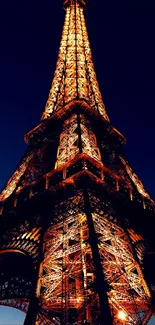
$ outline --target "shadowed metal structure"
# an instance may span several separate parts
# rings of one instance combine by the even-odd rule
[[[153,233],[151,229],[154,225],[154,203],[128,162],[123,153],[124,137],[118,130],[111,125],[102,98],[96,76],[84,17],[85,1],[81,0],[64,0],[64,7],[66,14],[56,68],[48,99],[40,123],[33,129],[25,135],[25,140],[28,145],[28,149],[17,168],[3,190],[0,196],[0,270],[1,274],[0,283],[0,304],[20,309],[26,313],[25,325],[44,324],[94,324],[117,325],[121,324],[132,325],[146,325],[153,313],[152,287],[144,277],[144,256],[154,248]]]

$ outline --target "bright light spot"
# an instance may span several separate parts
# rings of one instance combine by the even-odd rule
[[[119,312],[118,310],[118,315],[117,315],[119,319],[123,321],[126,320],[126,313],[125,315],[124,311],[120,310]]]

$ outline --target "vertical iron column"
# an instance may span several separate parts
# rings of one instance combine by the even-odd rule
[[[38,306],[38,301],[36,291],[37,291],[37,287],[38,279],[39,275],[40,265],[43,259],[43,244],[44,232],[44,228],[42,225],[41,232],[39,248],[39,252],[37,268],[36,269],[34,281],[32,287],[32,294],[31,296],[29,305],[27,314],[26,315],[25,322],[24,320],[24,325],[35,325],[36,321],[37,312]]]
[[[113,323],[109,305],[107,292],[108,290],[108,286],[106,282],[105,282],[103,270],[100,257],[98,246],[97,238],[94,226],[91,210],[88,193],[86,187],[83,191],[85,211],[87,218],[89,233],[89,239],[92,252],[94,268],[95,272],[96,279],[96,283],[97,291],[99,296],[101,315],[101,324],[104,325],[112,325]],[[79,150],[81,154],[82,152],[82,145],[81,130],[80,123],[81,123],[79,114],[77,114],[78,129],[79,143]]]
[[[81,121],[79,113],[77,113],[77,124],[78,128],[77,126],[78,134],[78,143],[80,155],[82,152],[82,140],[81,133],[81,129],[80,125]]]
[[[89,198],[88,194],[87,189],[83,189],[84,199],[85,211],[87,218],[89,233],[89,240],[92,252],[93,261],[95,273],[96,281],[96,290],[99,296],[100,305],[101,317],[101,324],[104,325],[112,325],[113,323],[112,317],[111,315],[107,292],[108,290],[108,285],[105,280],[101,261],[98,246],[98,241],[95,230],[94,225]]]

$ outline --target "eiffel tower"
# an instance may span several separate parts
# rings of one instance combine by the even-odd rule
[[[40,123],[24,136],[28,148],[18,167],[7,183],[0,196],[0,304],[14,307],[27,313],[24,325],[96,324],[115,325],[123,324],[130,325],[147,324],[153,312],[151,287],[144,275],[144,256],[148,246],[150,250],[153,240],[150,228],[146,228],[146,219],[151,225],[154,218],[154,203],[130,165],[123,152],[124,136],[115,128],[111,124],[102,99],[94,68],[84,15],[86,4],[84,0],[64,0],[65,19],[55,73],[47,102]]]

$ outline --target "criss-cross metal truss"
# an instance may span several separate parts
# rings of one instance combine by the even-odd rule
[[[87,30],[84,17],[84,8],[81,1],[69,1],[66,10],[66,15],[65,20],[59,52],[57,64],[54,77],[46,106],[42,118],[46,119],[55,111],[60,109],[69,102],[77,98],[86,100],[94,110],[97,110],[108,121],[109,119],[106,113],[97,81],[93,63],[90,45],[89,43]]]
[[[64,6],[66,13],[65,20],[55,73],[41,123],[28,133],[25,138],[29,146],[27,151],[20,163],[0,195],[0,263],[3,267],[0,271],[0,304],[20,309],[26,313],[25,325],[41,325],[82,324],[86,321],[93,324],[120,325],[146,325],[151,317],[153,312],[151,292],[144,278],[143,271],[144,267],[143,262],[146,249],[145,236],[148,241],[148,234],[145,230],[146,220],[151,223],[154,218],[154,203],[137,176],[124,156],[122,146],[125,142],[122,134],[110,124],[100,92],[93,64],[91,51],[84,16],[85,0],[64,0]],[[7,254],[17,254],[17,263],[22,260],[32,272],[25,272],[21,266],[13,271],[8,267]],[[21,253],[23,259],[18,259]]]
[[[65,323],[69,321],[70,315],[69,311],[76,309],[76,313],[77,320],[86,319],[94,323],[98,323],[99,313],[99,302],[98,297],[94,290],[95,286],[95,280],[92,253],[89,241],[89,232],[86,213],[82,212],[81,198],[83,193],[77,193],[77,196],[72,198],[70,202],[70,206],[66,212],[58,214],[54,223],[50,226],[45,235],[45,249],[41,275],[39,281],[41,296],[41,303],[44,308],[62,313],[64,318]],[[132,240],[135,242],[142,239],[140,235],[136,235],[133,230],[129,229],[125,232],[119,224],[118,218],[110,213],[104,212],[104,205],[95,199],[97,206],[93,214],[93,220],[98,240],[98,246],[103,267],[105,278],[108,288],[108,297],[112,315],[114,320],[112,324],[120,324],[117,316],[120,311],[124,312],[126,324],[146,324],[151,317],[150,302],[150,292],[143,276],[141,268],[142,258],[141,253],[137,259],[132,247]]]
[[[40,232],[41,228],[39,225],[38,218],[34,218],[33,221],[31,221],[27,219],[23,221],[20,221],[17,226],[16,224],[15,226],[10,228],[8,224],[7,229],[4,234],[5,235],[1,235],[1,249],[0,254],[6,252],[11,252],[15,251],[20,252],[28,256],[31,256],[33,264],[36,265],[37,261],[38,251],[40,240]]]
[[[109,121],[99,88],[93,63],[91,50],[88,38],[88,35],[84,17],[85,1],[81,0],[75,0],[71,1],[64,1],[64,5],[66,9],[66,15],[55,73],[48,99],[42,119],[46,120],[51,116],[55,116],[58,111],[66,111],[68,103],[73,105],[76,100],[81,101],[81,106],[83,100],[88,104],[88,108],[92,109],[104,118],[104,120]],[[100,154],[101,148],[97,145],[97,141],[90,124],[82,114],[79,128],[77,117],[74,115],[64,122],[59,141],[59,146],[57,156],[57,160],[55,164],[55,168],[74,158],[76,154],[80,152],[79,143],[79,132],[81,132],[82,142],[82,151],[100,162],[101,160]],[[13,192],[17,192],[40,176],[47,172],[45,166],[47,159],[43,159],[45,156],[44,147],[39,148],[34,144],[29,147],[20,164],[11,177],[0,195],[0,201],[5,201]],[[129,177],[135,185],[139,193],[151,200],[143,185],[131,168],[125,158],[121,156],[120,158],[125,170]],[[103,141],[103,147],[106,147]],[[52,155],[51,151],[48,155]],[[34,128],[33,132],[37,131]],[[52,135],[54,139],[55,134]],[[103,158],[103,164],[105,159]]]
[[[141,324],[145,323],[148,312],[150,316],[150,308],[149,304],[150,298],[150,293],[144,279],[139,263],[135,260],[134,256],[129,239],[126,233],[117,224],[110,222],[104,214],[100,209],[99,214],[95,213],[93,215],[96,233],[97,233],[100,239],[99,247],[101,258],[103,258],[103,266],[105,277],[110,285],[110,289],[108,295],[111,308],[115,315],[116,323],[117,325],[117,317],[119,310],[123,311],[125,315],[125,319],[127,324]]]
[[[83,115],[79,115],[73,114],[69,119],[65,121],[63,126],[63,130],[60,136],[58,151],[57,155],[56,168],[71,160],[75,158],[77,154],[80,154],[81,152],[85,153],[94,159],[101,162],[101,157],[99,149],[97,145],[97,141],[95,136],[92,130],[90,123],[88,123]],[[79,132],[81,136],[81,150],[80,152],[79,140],[80,142],[79,136]]]

